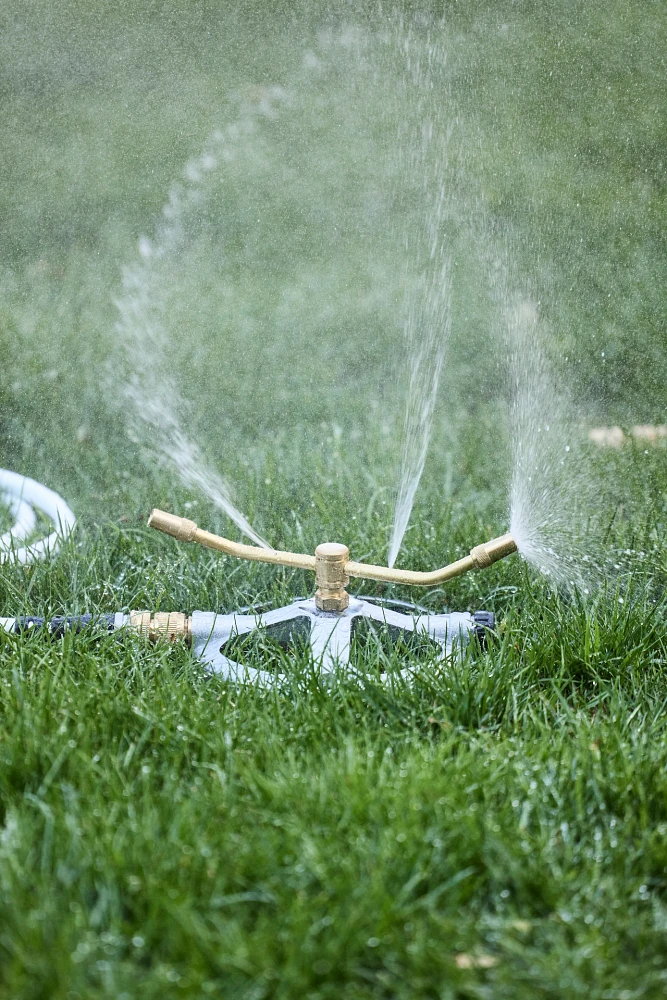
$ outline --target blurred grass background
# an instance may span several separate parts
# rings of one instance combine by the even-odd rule
[[[274,544],[308,551],[324,537],[342,537],[357,558],[384,559],[397,480],[404,381],[400,303],[421,264],[396,248],[424,222],[421,178],[402,174],[394,151],[411,106],[395,47],[401,14],[420,52],[436,40],[447,58],[432,75],[439,123],[447,126],[453,268],[452,335],[424,480],[399,562],[417,568],[439,565],[507,526],[506,370],[500,302],[505,286],[539,306],[544,351],[571,394],[583,436],[591,424],[664,422],[666,369],[665,136],[667,23],[662,2],[458,3],[387,10],[357,5],[39,2],[6,5],[0,12],[0,434],[3,464],[62,491],[82,522],[59,561],[27,570],[2,567],[2,613],[239,607],[254,599],[286,601],[310,588],[307,577],[225,562],[150,535],[142,526],[152,505],[189,510],[199,522],[229,532],[229,524],[127,439],[116,332],[123,268],[135,266],[139,237],[154,238],[170,189],[218,129],[252,120],[255,130],[204,190],[204,213],[191,215],[183,254],[164,265],[165,317],[182,390],[193,402],[187,426],[231,484],[242,509]],[[368,654],[368,678],[324,692],[297,656],[289,692],[267,696],[205,680],[185,653],[74,636],[49,644],[39,637],[2,638],[0,991],[7,997],[189,996],[290,997],[658,997],[665,990],[665,640],[664,447],[633,443],[587,456],[610,503],[610,546],[635,566],[635,582],[619,595],[613,581],[587,605],[553,593],[517,560],[419,597],[433,606],[495,610],[503,629],[490,652],[440,673],[425,662],[413,687],[381,683],[382,650]],[[274,87],[283,93],[275,118],[261,110]]]

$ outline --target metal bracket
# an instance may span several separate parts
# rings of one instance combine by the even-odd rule
[[[439,645],[439,660],[444,661],[465,647],[481,626],[469,613],[426,614],[404,614],[351,596],[348,608],[343,612],[327,612],[318,610],[314,599],[299,600],[289,605],[263,613],[249,614],[219,614],[197,611],[193,612],[191,622],[193,653],[209,672],[229,680],[266,686],[273,686],[281,675],[243,665],[221,652],[231,639],[251,634],[255,630],[305,617],[310,621],[309,642],[317,672],[323,677],[330,676],[337,670],[349,667],[352,628],[355,618],[367,618],[381,625],[393,626],[409,633],[421,632]],[[415,671],[403,669],[400,676],[411,677]],[[492,615],[485,619],[485,627],[492,627]]]

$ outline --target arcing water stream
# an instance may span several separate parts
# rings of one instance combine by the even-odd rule
[[[175,353],[164,325],[162,312],[169,290],[162,285],[161,264],[178,254],[185,212],[198,202],[196,183],[173,188],[154,246],[145,238],[139,242],[140,261],[123,273],[123,295],[117,302],[120,317],[116,327],[119,345],[125,349],[132,374],[125,387],[130,432],[136,442],[147,442],[147,450],[162,462],[173,466],[187,485],[200,489],[220,509],[255,543],[264,547],[271,547],[255,531],[233,501],[227,484],[205,461],[197,444],[188,438],[181,425],[186,406],[175,381],[173,368]],[[206,152],[197,166],[204,172],[217,164],[213,154]],[[199,178],[192,165],[190,171],[195,182]]]
[[[146,444],[148,453],[175,468],[187,485],[201,489],[247,536],[266,545],[234,503],[230,487],[206,459],[185,426],[190,424],[192,386],[184,392],[183,366],[189,363],[174,316],[185,309],[177,300],[179,282],[197,280],[196,261],[227,257],[227,246],[210,220],[226,197],[225,172],[234,158],[247,163],[246,191],[266,173],[265,187],[253,193],[252,211],[285,210],[285,186],[294,183],[282,157],[281,137],[299,128],[306,139],[297,167],[311,172],[312,189],[300,188],[305,207],[330,186],[332,169],[342,172],[346,163],[327,162],[320,180],[309,133],[324,118],[339,123],[348,134],[333,144],[343,160],[351,154],[367,168],[358,197],[347,206],[318,203],[318,210],[344,230],[348,215],[367,229],[373,245],[375,280],[388,308],[396,281],[403,287],[398,309],[393,355],[392,401],[382,417],[395,422],[401,402],[404,408],[400,477],[390,547],[390,565],[397,557],[425,462],[441,368],[450,328],[450,264],[446,230],[450,194],[446,178],[448,127],[441,105],[446,63],[442,32],[418,34],[397,19],[381,37],[350,28],[320,35],[317,54],[308,50],[287,91],[280,87],[258,88],[257,100],[243,102],[239,118],[211,136],[202,154],[187,165],[183,178],[173,188],[154,238],[139,240],[139,261],[124,270],[117,333],[131,372],[125,389],[131,435]],[[311,368],[316,368],[319,335],[312,314],[299,318],[295,309],[291,345],[268,341],[268,360],[247,390],[290,399],[284,377],[295,378],[277,351],[311,358]],[[366,121],[365,86],[381,86],[386,94],[386,122],[395,133],[393,142],[369,135],[374,123]],[[387,203],[394,206],[383,247],[377,227],[387,222],[363,188],[372,182],[377,186],[383,173],[388,179]],[[322,89],[327,104],[314,110],[303,98],[328,73],[336,85]],[[325,230],[312,236],[316,256],[328,235]],[[323,343],[319,361],[325,372],[331,350]],[[339,369],[350,352],[352,341],[339,352]],[[233,351],[221,342],[216,352],[233,359]],[[302,388],[312,381],[312,370],[302,370]],[[281,408],[283,425],[291,418],[286,407]],[[201,354],[202,345],[193,341],[193,355]],[[335,381],[323,376],[322,383],[332,389]],[[230,419],[238,401],[229,399]],[[374,344],[373,351],[380,357],[383,347]],[[221,381],[220,396],[228,389]],[[263,374],[270,368],[271,383]]]
[[[332,353],[331,334],[322,333],[322,317],[331,314],[316,268],[336,270],[327,240],[353,223],[367,234],[374,255],[373,296],[387,308],[397,280],[401,286],[391,364],[394,385],[405,379],[405,394],[392,393],[403,407],[399,479],[388,558],[392,567],[400,550],[426,460],[440,378],[451,331],[451,248],[448,229],[452,217],[472,229],[477,223],[465,217],[474,201],[475,178],[459,165],[456,187],[450,177],[448,154],[454,112],[443,98],[448,89],[444,26],[432,34],[392,19],[382,34],[348,28],[339,35],[323,31],[316,50],[307,52],[289,87],[259,88],[257,98],[227,127],[213,133],[201,155],[187,165],[183,179],[173,188],[154,240],[141,239],[139,261],[125,270],[117,331],[132,370],[125,389],[133,437],[148,442],[152,454],[172,464],[187,485],[200,489],[255,543],[267,545],[233,502],[232,491],[185,430],[193,408],[176,371],[188,358],[178,337],[179,281],[187,265],[194,293],[189,306],[205,321],[198,299],[206,295],[197,285],[204,270],[210,288],[222,279],[210,262],[227,254],[224,214],[216,219],[217,204],[226,198],[225,171],[235,158],[245,165],[244,187],[256,186],[245,211],[254,226],[285,212],[296,178],[300,176],[297,208],[309,221],[321,215],[323,230],[311,236],[308,280],[280,289],[284,299],[289,292],[289,340],[283,342],[271,316],[256,365],[246,367],[247,395],[275,393],[282,423],[290,420],[290,409],[330,406],[343,422],[336,381],[339,371],[355,372],[357,388],[371,397],[377,388],[365,376],[349,337]],[[534,304],[511,294],[507,267],[487,273],[493,306],[506,325],[503,350],[511,371],[511,528],[523,557],[555,581],[588,590],[597,558],[579,541],[603,516],[594,480],[589,474],[570,400],[556,386],[544,346],[547,327]],[[268,231],[268,247],[255,250],[248,236],[242,235],[244,267],[270,277],[264,259],[279,243],[278,233]],[[385,132],[380,140],[366,117],[365,87],[381,87],[385,95]],[[349,204],[337,204],[331,182],[343,169],[334,156],[349,156],[352,149],[357,191],[340,187]],[[322,122],[339,127],[341,136],[313,152]],[[398,424],[399,408],[384,394],[384,416]],[[324,390],[305,398],[313,380],[312,369],[319,369]],[[244,400],[229,396],[229,419],[238,419]],[[215,337],[215,352],[241,359]],[[192,355],[213,351],[194,342]],[[386,351],[384,344],[372,343],[365,350]],[[299,368],[300,358],[309,360],[310,369]],[[227,386],[221,380],[220,395],[227,397]],[[353,308],[345,297],[337,307]],[[302,95],[318,94],[309,105]]]
[[[406,72],[406,85],[414,106],[398,139],[398,147],[403,159],[403,175],[420,179],[423,186],[423,226],[409,233],[408,246],[411,258],[423,261],[420,279],[411,289],[405,304],[404,349],[409,378],[403,432],[401,470],[387,565],[394,565],[408,525],[415,497],[425,465],[441,371],[451,327],[451,255],[445,228],[449,211],[450,192],[447,174],[447,146],[450,135],[447,106],[442,107],[442,95],[446,90],[446,54],[443,44],[428,38],[419,44],[411,31],[404,29],[400,44]]]

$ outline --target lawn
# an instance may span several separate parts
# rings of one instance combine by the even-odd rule
[[[419,299],[439,185],[452,288],[451,325],[426,468],[397,566],[433,569],[507,529],[511,465],[505,308],[516,300],[535,304],[540,349],[566,396],[581,483],[600,500],[589,594],[554,586],[518,556],[432,591],[353,584],[352,591],[419,601],[433,610],[493,610],[499,627],[488,647],[443,664],[371,644],[356,660],[357,673],[324,685],[304,652],[271,656],[284,681],[270,691],[230,685],[205,674],[186,649],[92,634],[0,635],[0,996],[10,998],[379,998],[588,997],[605,1000],[662,997],[667,990],[667,645],[666,442],[632,438],[633,425],[665,423],[667,371],[667,73],[667,17],[660,1],[446,3],[380,11],[375,5],[140,2],[130,5],[32,0],[0,10],[0,463],[62,492],[80,522],[58,557],[28,568],[0,566],[1,615],[158,610],[231,610],[257,602],[281,604],[313,590],[308,574],[233,561],[157,535],[144,526],[155,505],[238,539],[240,533],[216,506],[163,459],[171,440],[140,400],[179,403],[182,426],[258,532],[277,547],[310,553],[321,540],[344,541],[355,559],[385,563],[399,475],[408,371],[402,304]],[[120,321],[135,279],[148,296],[131,339]],[[627,433],[623,448],[598,448],[587,439],[590,427],[617,425]],[[176,224],[162,210],[180,198]],[[438,142],[421,145],[428,122]]]

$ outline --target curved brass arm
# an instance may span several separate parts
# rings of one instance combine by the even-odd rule
[[[411,571],[372,565],[349,560],[349,550],[344,546],[326,544],[318,547],[317,556],[272,550],[238,543],[202,530],[192,521],[154,508],[147,525],[186,542],[194,541],[205,546],[238,558],[316,571],[319,588],[335,590],[333,586],[327,588],[327,583],[333,584],[330,566],[337,563],[336,584],[337,592],[343,592],[349,576],[386,582],[428,587],[437,585],[471,570],[486,568],[496,561],[517,551],[516,542],[509,533],[474,547],[468,555],[440,569],[428,572]],[[331,610],[341,610],[332,606]]]
[[[193,521],[154,508],[148,520],[148,525],[185,542],[196,542],[204,546],[242,559],[315,571],[315,556],[261,548],[261,547],[234,542],[201,529]]]
[[[351,576],[410,585],[430,587],[437,585],[471,570],[485,568],[494,562],[517,551],[516,543],[511,534],[508,533],[486,543],[481,544],[473,548],[468,555],[442,568],[431,571],[416,571],[397,569],[350,561],[345,565],[346,573]]]

